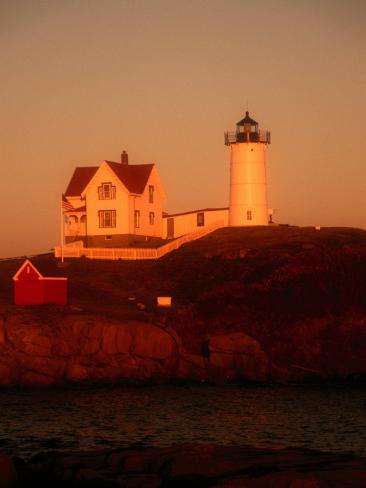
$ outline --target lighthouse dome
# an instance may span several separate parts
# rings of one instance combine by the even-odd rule
[[[246,113],[245,117],[236,124],[237,126],[248,125],[246,124],[253,126],[257,126],[258,124],[258,122],[257,122],[249,116],[249,112],[247,110]]]

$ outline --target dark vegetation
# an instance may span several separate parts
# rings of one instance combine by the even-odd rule
[[[51,319],[54,314],[66,313],[70,309],[121,319],[134,319],[166,323],[178,331],[188,349],[195,352],[200,351],[202,342],[208,334],[241,330],[258,339],[269,351],[274,344],[287,343],[285,351],[277,347],[276,358],[281,363],[281,355],[291,354],[292,338],[295,334],[298,340],[309,340],[309,334],[322,335],[330,340],[349,322],[366,324],[366,232],[360,229],[344,228],[324,228],[317,232],[314,228],[281,227],[230,228],[221,229],[201,239],[185,245],[178,250],[156,261],[109,261],[69,260],[62,266],[62,273],[69,278],[69,307],[34,307],[35,312]],[[17,307],[12,305],[12,277],[23,260],[5,260],[0,262],[0,308],[9,313]],[[155,298],[162,295],[173,296],[173,308],[159,310],[155,305]],[[366,344],[366,335],[358,329],[347,336],[354,346]],[[51,269],[55,262],[52,256],[44,255],[31,259],[35,263]],[[138,303],[146,305],[144,310],[139,310]]]

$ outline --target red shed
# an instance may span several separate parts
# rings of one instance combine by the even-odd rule
[[[14,285],[14,303],[18,305],[58,304],[63,305],[67,304],[67,278],[61,277],[44,277],[34,265],[28,260],[26,260],[13,277]]]

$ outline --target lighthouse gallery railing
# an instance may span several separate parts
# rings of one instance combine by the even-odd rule
[[[225,145],[227,145],[244,142],[258,142],[263,143],[270,144],[271,140],[270,139],[270,131],[260,130],[256,132],[249,132],[247,141],[247,133],[241,132],[237,132],[233,131],[224,133]]]

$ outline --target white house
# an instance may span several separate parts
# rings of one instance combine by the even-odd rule
[[[162,238],[164,233],[163,226],[163,204],[166,198],[165,193],[156,168],[155,164],[129,164],[127,152],[123,152],[120,163],[108,161],[103,161],[99,167],[77,167],[71,179],[64,195],[65,221],[64,232],[66,243],[81,241],[88,247],[122,247],[146,238]]]

